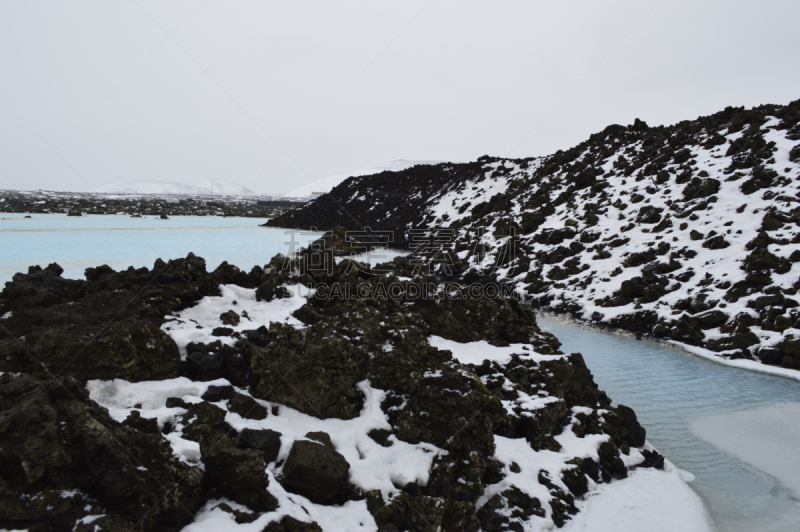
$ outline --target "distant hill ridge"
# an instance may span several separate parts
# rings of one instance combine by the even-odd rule
[[[98,187],[94,192],[112,194],[173,195],[256,195],[254,192],[239,184],[232,182],[220,180],[211,180],[192,185],[183,183],[148,180],[116,183]]]
[[[639,119],[629,126],[612,125],[575,147],[543,158],[505,159],[485,156],[474,162],[416,166],[402,171],[348,178],[327,194],[268,223],[274,226],[329,229],[338,226],[395,231],[395,247],[407,247],[410,229],[450,228],[456,231],[450,250],[450,277],[466,281],[499,280],[512,283],[538,308],[568,313],[580,319],[704,348],[726,359],[749,359],[784,368],[800,369],[800,312],[797,294],[800,285],[800,100],[787,105],[764,105],[751,109],[729,107],[716,114],[668,126],[650,127]]]
[[[287,197],[304,197],[311,196],[316,193],[326,193],[331,191],[335,187],[348,178],[354,176],[372,175],[387,171],[396,172],[421,164],[425,165],[438,163],[440,161],[414,161],[400,159],[381,165],[373,166],[361,168],[350,172],[333,175],[313,181],[313,182],[283,194]]]

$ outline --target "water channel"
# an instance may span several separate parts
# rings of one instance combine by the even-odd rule
[[[553,317],[537,316],[541,328],[556,335],[564,352],[581,352],[600,389],[608,393],[614,402],[632,407],[647,431],[647,440],[677,466],[695,476],[690,485],[704,500],[719,532],[792,531],[800,530],[800,381],[725,366],[658,342],[636,339],[632,336],[583,327],[573,322]]]

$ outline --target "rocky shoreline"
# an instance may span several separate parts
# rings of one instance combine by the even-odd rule
[[[81,193],[52,192],[48,191],[28,192],[0,190],[0,212],[32,214],[67,214],[75,216],[90,214],[144,216],[228,216],[266,218],[276,216],[287,212],[302,204],[305,200],[298,198],[281,198],[226,196],[217,195],[212,196],[153,195]]]
[[[800,100],[787,105],[764,105],[752,109],[729,108],[713,115],[669,126],[650,127],[640,120],[628,126],[612,125],[575,147],[546,157],[521,159],[486,157],[464,164],[421,165],[407,170],[348,179],[325,196],[268,222],[269,226],[363,231],[367,227],[392,234],[391,246],[403,248],[437,240],[438,276],[468,282],[502,282],[511,284],[536,307],[553,313],[565,313],[582,321],[708,349],[727,360],[745,359],[793,370],[800,370],[800,269]]]
[[[245,272],[225,263],[212,273],[198,256],[117,272],[105,266],[86,269],[86,280],[63,280],[58,264],[16,275],[0,294],[0,457],[4,474],[0,482],[0,527],[45,530],[174,530],[211,518],[233,527],[248,524],[270,532],[326,530],[330,522],[378,530],[523,530],[523,524],[561,527],[577,510],[575,502],[602,483],[625,477],[632,467],[664,467],[661,456],[643,449],[646,434],[630,408],[617,406],[596,386],[580,354],[562,355],[556,338],[539,330],[531,310],[520,302],[445,285],[436,277],[415,274],[407,258],[398,258],[378,272],[348,260],[335,264],[333,252],[312,249],[292,259],[277,255],[268,265]],[[413,285],[440,286],[440,298],[413,297]]]

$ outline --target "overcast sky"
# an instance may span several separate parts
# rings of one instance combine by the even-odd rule
[[[800,3],[795,0],[753,2],[744,0],[492,1],[447,0],[357,1],[172,0],[24,1],[7,0],[0,2],[0,189],[90,190],[107,183],[147,179],[195,183],[209,179],[231,180],[259,192],[284,192],[328,175],[398,159],[467,161],[485,154],[516,157],[542,155],[572,146],[611,123],[628,124],[638,117],[652,125],[672,123],[732,106],[784,103],[800,98]]]

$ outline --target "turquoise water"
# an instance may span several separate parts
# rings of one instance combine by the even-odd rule
[[[549,317],[537,316],[539,326],[559,338],[564,352],[581,352],[600,389],[608,393],[615,404],[624,404],[633,408],[647,432],[647,440],[678,467],[691,473],[697,478],[690,484],[704,500],[720,531],[763,532],[800,530],[800,499],[796,490],[760,469],[701,439],[692,432],[692,425],[715,416],[785,405],[796,407],[800,400],[800,381],[728,367],[653,341],[639,341],[629,336],[585,328],[573,323]],[[788,450],[781,456],[767,456],[756,452],[759,461],[775,459],[773,466],[796,469],[800,463],[800,434],[795,429],[800,423],[796,418],[779,420],[782,425],[770,427],[757,422],[750,427],[735,427],[757,449],[778,438],[787,426],[794,430],[787,442]],[[731,415],[731,422],[742,417]]]
[[[10,280],[15,272],[26,272],[30,264],[43,266],[56,261],[65,271],[63,277],[83,278],[85,268],[106,264],[117,270],[133,267],[152,267],[157,257],[165,260],[184,257],[191,252],[206,259],[208,269],[213,270],[225,260],[248,271],[255,265],[265,265],[275,254],[292,252],[319,237],[320,233],[286,231],[282,229],[259,227],[267,219],[184,216],[161,220],[156,217],[132,218],[120,215],[93,215],[82,217],[68,217],[64,215],[33,215],[27,220],[23,214],[0,214],[0,284]]]

